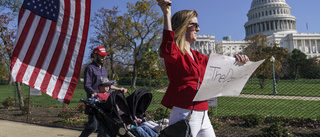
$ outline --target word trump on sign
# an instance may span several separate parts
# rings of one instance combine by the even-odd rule
[[[245,64],[237,61],[232,57],[221,55],[213,53],[211,54],[207,65],[206,70],[202,84],[193,101],[202,101],[210,99],[215,97],[222,96],[236,96],[240,95],[241,91],[253,72],[262,64],[264,60],[259,61],[257,62],[253,62],[249,61]]]

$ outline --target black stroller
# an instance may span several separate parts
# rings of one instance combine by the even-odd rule
[[[107,100],[105,101],[98,101],[92,98],[81,99],[81,101],[85,103],[95,110],[95,114],[98,120],[100,125],[104,128],[108,135],[112,137],[139,137],[139,135],[134,131],[129,130],[126,125],[127,121],[134,125],[139,126],[135,119],[135,117],[139,118],[145,121],[145,112],[151,102],[152,98],[152,94],[149,90],[143,89],[137,89],[136,91],[126,98],[121,90],[111,92]],[[121,115],[118,113],[122,113]]]

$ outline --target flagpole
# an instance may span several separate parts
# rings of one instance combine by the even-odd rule
[[[30,107],[29,103],[30,105],[30,87],[29,89],[28,100],[27,113],[27,121],[29,121],[29,114],[30,110],[29,112]]]

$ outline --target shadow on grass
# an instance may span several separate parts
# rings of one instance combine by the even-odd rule
[[[230,124],[230,126],[235,127],[248,128],[253,128],[255,127],[251,127],[245,124]]]
[[[251,136],[247,136],[250,137],[263,137],[260,135],[249,135]]]
[[[297,133],[293,132],[293,134],[300,137],[300,136],[303,137],[320,137],[320,131],[313,133]]]

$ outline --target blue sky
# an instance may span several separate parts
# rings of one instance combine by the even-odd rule
[[[244,39],[245,35],[244,25],[247,21],[247,17],[246,15],[250,9],[251,4],[252,0],[172,0],[172,12],[174,13],[177,11],[185,9],[194,9],[198,11],[199,15],[199,21],[201,32],[200,30],[199,34],[204,34],[215,35],[217,41],[221,41],[223,36],[231,36],[233,40],[240,40]],[[286,0],[287,4],[291,7],[291,14],[297,18],[297,28],[299,33],[320,33],[320,0]],[[114,6],[119,6],[119,9],[123,12],[127,12],[126,5],[128,1],[134,4],[137,0],[92,0],[92,13],[98,9],[102,7],[110,9]],[[306,24],[308,21],[308,31],[306,28]],[[160,13],[160,7],[159,10]]]
[[[193,9],[198,11],[199,15],[200,32],[197,34],[204,34],[213,35],[216,37],[216,41],[221,41],[224,36],[231,36],[232,40],[242,40],[245,38],[245,34],[244,25],[247,21],[247,17],[246,15],[250,9],[251,4],[252,0],[172,0],[172,12],[174,13],[180,10],[187,9]],[[296,17],[297,29],[299,33],[320,33],[320,10],[319,6],[320,4],[320,0],[286,0],[286,2],[291,8],[291,14]],[[125,12],[127,11],[126,6],[127,2],[134,3],[139,0],[92,0],[91,11],[91,17],[93,17],[94,13],[99,9],[103,7],[107,9],[112,9],[113,6],[118,6],[120,11]],[[84,62],[88,62],[88,57],[90,54],[90,49],[86,48]],[[91,26],[89,30],[88,42],[87,47],[89,47],[89,40],[92,35],[89,35],[94,31]],[[161,12],[159,6],[158,8],[159,12]],[[308,22],[308,31],[306,25]]]
[[[180,10],[187,9],[192,9],[197,10],[199,14],[199,18],[200,30],[199,34],[207,34],[216,36],[216,41],[221,41],[223,36],[231,36],[233,40],[242,40],[245,38],[245,34],[244,25],[247,21],[247,17],[246,15],[250,9],[251,4],[252,0],[172,0],[172,12],[174,13]],[[320,33],[320,0],[286,0],[287,4],[291,7],[291,14],[296,17],[297,21],[297,29],[299,33]],[[103,7],[107,9],[112,9],[113,6],[118,6],[122,12],[126,12],[128,10],[126,8],[127,2],[134,3],[138,0],[92,0],[92,8],[91,12],[92,18],[94,12]],[[86,48],[86,57],[90,54],[90,50]],[[90,27],[89,37],[91,36],[90,33],[94,30]],[[308,29],[307,31],[306,24],[308,22]],[[160,8],[158,8],[160,13]]]

